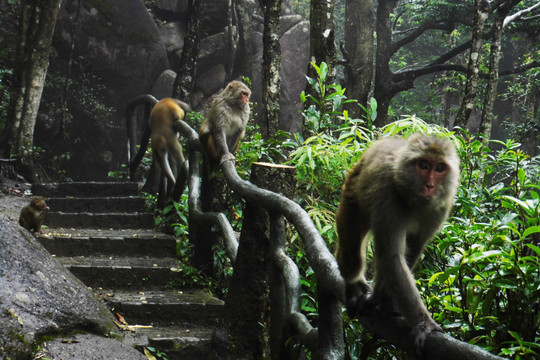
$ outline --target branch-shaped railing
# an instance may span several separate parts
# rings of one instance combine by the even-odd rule
[[[277,339],[283,339],[282,333],[285,327],[291,328],[293,333],[298,335],[302,343],[315,353],[317,358],[326,359],[342,359],[344,355],[341,308],[341,302],[344,292],[344,284],[335,260],[315,226],[305,211],[295,202],[279,194],[262,189],[239,177],[233,161],[225,161],[222,166],[227,184],[240,196],[259,205],[271,213],[271,232],[270,255],[274,270],[270,277],[277,280],[271,282],[272,309],[279,309],[280,315],[272,317],[271,343]],[[325,298],[319,305],[320,322],[319,327],[322,331],[313,328],[300,309],[300,274],[296,264],[285,254],[285,237],[284,224],[281,214],[294,225],[304,243],[307,256],[319,282],[319,287],[326,290],[320,292]],[[201,179],[199,170],[201,155],[197,133],[183,121],[178,121],[175,129],[188,139],[189,155],[189,189],[190,221],[205,222],[219,226],[224,236],[224,241],[227,252],[232,259],[236,258],[238,243],[227,220],[222,213],[202,213],[199,199]],[[283,344],[272,344],[278,349]]]
[[[305,211],[295,202],[281,195],[260,188],[251,183],[240,178],[232,161],[225,161],[221,166],[227,183],[239,196],[267,210],[270,216],[270,236],[269,257],[272,261],[270,280],[272,319],[270,333],[271,350],[276,354],[283,345],[285,329],[290,329],[287,335],[297,335],[303,345],[312,351],[315,359],[343,359],[345,355],[342,325],[342,303],[344,299],[344,281],[340,274],[337,263],[317,229]],[[197,132],[183,121],[177,121],[174,128],[188,140],[189,156],[189,210],[190,228],[197,223],[207,223],[218,226],[223,236],[226,249],[232,260],[236,258],[238,242],[231,226],[223,214],[205,212],[201,211],[200,196],[201,180],[200,176],[201,148]],[[285,217],[295,228],[303,242],[307,257],[318,280],[319,326],[315,329],[301,312],[300,299],[301,292],[299,268],[285,253]],[[365,311],[357,317],[366,329],[375,333],[408,352],[414,354],[414,339],[411,334],[411,328],[401,317],[393,316],[374,306],[369,312]],[[454,339],[448,335],[436,332],[429,335],[426,340],[422,357],[426,359],[448,360],[453,359],[502,359],[477,347]]]
[[[203,212],[200,199],[201,189],[200,165],[201,163],[201,147],[197,132],[183,121],[177,121],[175,124],[175,130],[181,133],[188,140],[189,154],[189,177],[188,182],[189,196],[188,196],[190,228],[195,227],[197,223],[213,224],[218,226],[223,237],[226,250],[228,256],[234,262],[236,258],[238,247],[238,241],[232,227],[224,214],[216,212]]]

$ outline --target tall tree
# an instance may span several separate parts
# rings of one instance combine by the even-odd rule
[[[3,140],[3,146],[4,157],[12,154],[21,161],[23,173],[30,181],[34,181],[32,155],[34,131],[38,111],[49,63],[49,57],[51,50],[51,43],[61,0],[21,0],[21,13],[19,21],[19,40],[17,48],[14,72],[14,80],[8,117]]]
[[[335,42],[334,9],[334,0],[311,0],[310,17],[310,61],[318,65],[324,62],[328,65],[327,84],[335,84],[336,74],[337,56]],[[317,76],[315,69],[310,65],[308,65],[307,76],[316,80]],[[311,95],[316,98],[318,97],[308,83],[305,91],[306,95]],[[304,105],[306,109],[311,105],[310,101],[306,101]]]
[[[469,59],[465,92],[453,126],[465,127],[473,109],[477,91],[480,71],[480,57],[484,34],[484,29],[486,21],[489,15],[488,10],[488,4],[486,0],[475,0],[474,15],[474,26],[472,36],[472,41]]]
[[[199,50],[200,17],[202,4],[202,1],[196,0],[188,0],[188,13],[187,32],[180,62],[173,88],[173,96],[178,98],[186,102],[189,102],[189,97],[192,91],[194,85],[196,73],[197,61]]]
[[[238,30],[238,42],[236,54],[232,69],[232,78],[236,78],[239,76],[244,76],[249,78],[253,78],[253,57],[252,34],[253,33],[252,26],[252,14],[250,11],[246,0],[235,0],[234,8],[236,15],[236,22]]]
[[[374,92],[374,96],[378,104],[378,116],[375,121],[375,125],[380,126],[385,125],[386,121],[386,115],[390,106],[390,102],[393,97],[403,86],[407,86],[406,82],[411,81],[407,78],[402,80],[403,85],[398,89],[393,79],[393,74],[390,68],[390,61],[394,51],[392,41],[392,32],[390,16],[395,10],[398,0],[380,0],[377,9],[376,24],[377,42]]]
[[[466,2],[462,3],[433,3],[429,8],[425,2],[411,7],[413,16],[407,8],[410,4],[405,2],[403,10],[396,13],[398,6],[399,0],[381,0],[378,4],[376,16],[376,23],[377,43],[375,73],[374,96],[378,103],[376,126],[386,125],[388,121],[388,113],[392,99],[399,93],[413,88],[415,80],[419,77],[449,70],[466,73],[468,69],[454,59],[472,47],[472,39],[449,48],[445,53],[436,53],[432,56],[422,58],[414,57],[413,62],[401,65],[401,69],[392,71],[390,64],[395,55],[407,46],[415,42],[422,36],[432,30],[450,33],[459,26],[471,27],[470,19],[467,15],[472,11],[471,4]],[[506,74],[521,72],[539,66],[538,62],[531,63],[512,70],[505,71]],[[496,5],[505,2],[501,0],[493,3]],[[394,35],[399,29],[399,37]],[[484,39],[488,34],[484,33]],[[401,21],[408,14],[408,17]],[[398,39],[393,40],[394,36]]]
[[[529,12],[540,7],[540,2],[509,17],[508,15],[512,10],[522,0],[502,0],[496,4],[493,37],[490,48],[489,76],[485,98],[484,97],[483,109],[479,132],[485,135],[485,141],[489,140],[491,136],[492,125],[494,119],[493,108],[497,94],[497,88],[499,77],[499,64],[501,56],[501,45],[505,28],[513,21],[522,17]]]
[[[274,136],[279,128],[279,117],[280,105],[279,105],[281,85],[280,77],[281,61],[281,53],[279,31],[279,19],[282,0],[264,0],[264,23],[263,42],[264,46],[263,53],[263,88],[262,100],[263,104],[262,113],[261,127],[263,139],[268,139]]]
[[[370,0],[346,0],[345,10],[346,14],[345,19],[345,41],[341,48],[344,56],[345,73],[346,77],[344,86],[347,90],[348,97],[357,100],[359,104],[367,108],[369,95],[371,88],[373,69],[373,21],[373,2]],[[346,108],[352,118],[358,118],[362,115],[360,107],[354,103],[348,103]]]

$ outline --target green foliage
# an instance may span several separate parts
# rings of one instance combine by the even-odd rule
[[[317,80],[306,76],[307,82],[313,89],[316,95],[307,95],[303,91],[300,96],[302,104],[309,100],[310,107],[302,113],[305,119],[305,127],[309,133],[330,133],[337,128],[342,121],[348,118],[347,114],[339,111],[342,105],[349,102],[354,102],[351,100],[346,100],[345,91],[340,85],[332,84],[326,84],[328,72],[328,68],[326,63],[322,62],[318,67],[315,63],[311,63],[317,74]]]
[[[349,120],[330,134],[322,133],[303,140],[298,136],[294,138],[294,149],[290,155],[290,163],[297,167],[299,201],[306,210],[325,239],[330,249],[334,248],[337,237],[334,218],[346,172],[357,162],[363,151],[379,137],[397,135],[406,137],[416,132],[448,137],[455,143],[461,158],[461,183],[452,215],[439,236],[430,243],[418,268],[417,281],[424,301],[438,323],[458,338],[481,346],[496,353],[516,359],[536,359],[540,351],[540,302],[540,174],[540,157],[530,158],[519,150],[520,144],[510,140],[506,142],[491,141],[497,151],[484,147],[481,136],[458,136],[437,125],[428,124],[415,116],[403,116],[400,120],[378,129],[371,127],[369,121],[349,119],[343,113],[342,118]],[[379,358],[392,358],[384,344],[368,335],[356,321],[348,319],[345,314],[345,334],[351,359],[372,356]],[[292,238],[290,255],[302,270],[302,309],[308,316],[315,317],[317,312],[316,291],[317,283],[300,241]]]
[[[153,359],[160,360],[168,360],[168,358],[166,353],[162,352],[157,349],[153,347],[144,347],[144,353],[147,358],[150,359],[155,358]]]
[[[111,178],[121,180],[127,180],[129,176],[129,170],[127,165],[125,164],[121,164],[121,166],[119,170],[109,171],[108,173],[108,177]]]
[[[530,158],[518,150],[519,144],[512,141],[503,142],[492,142],[503,148],[495,152],[483,146],[481,140],[462,139],[461,155],[462,161],[462,184],[459,190],[452,218],[437,240],[428,246],[426,258],[423,263],[421,286],[435,319],[458,336],[506,356],[518,359],[536,359],[540,353],[540,335],[538,331],[540,320],[538,299],[540,299],[540,250],[538,246],[540,230],[540,169],[540,158]]]

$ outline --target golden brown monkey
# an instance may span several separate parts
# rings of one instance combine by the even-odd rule
[[[176,99],[170,98],[164,98],[155,105],[150,115],[151,141],[152,152],[154,161],[160,166],[162,170],[169,180],[170,184],[174,185],[176,181],[177,173],[183,165],[185,161],[182,150],[182,147],[178,139],[178,134],[173,128],[173,122],[184,119],[185,111],[190,111],[190,106]]]
[[[406,318],[413,331],[416,350],[421,353],[426,337],[433,331],[442,331],[432,318],[421,300],[412,272],[428,240],[436,234],[448,216],[456,194],[459,178],[459,160],[453,145],[449,140],[416,134],[405,140],[398,138],[388,138],[377,141],[365,152],[357,165],[351,170],[346,179],[336,217],[339,240],[337,258],[341,273],[346,282],[347,307],[352,314],[361,309],[366,300],[380,306],[382,310],[397,311]],[[374,241],[375,277],[373,293],[365,278],[367,234],[371,229]]]
[[[226,87],[214,100],[199,131],[199,137],[205,153],[206,168],[208,172],[208,178],[212,178],[212,176],[215,171],[223,161],[235,159],[234,154],[239,146],[240,140],[244,137],[246,125],[249,119],[250,112],[249,99],[252,91],[243,83],[239,81],[231,81]]]
[[[31,198],[30,203],[23,207],[20,214],[19,223],[21,226],[34,233],[40,233],[45,214],[50,208],[46,205],[45,198],[41,196],[35,196]]]

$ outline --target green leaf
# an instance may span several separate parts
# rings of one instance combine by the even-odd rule
[[[472,254],[469,258],[469,262],[475,262],[495,256],[501,255],[503,251],[497,250],[489,250],[491,251],[486,251]]]
[[[326,81],[328,71],[328,67],[326,63],[324,62],[322,62],[319,69],[321,70],[317,71],[320,78],[323,83]]]
[[[526,246],[530,248],[534,251],[535,251],[538,256],[540,256],[540,247],[537,246],[533,244],[526,244]]]
[[[523,232],[522,237],[525,238],[532,234],[540,232],[540,226],[532,226],[528,228]]]

